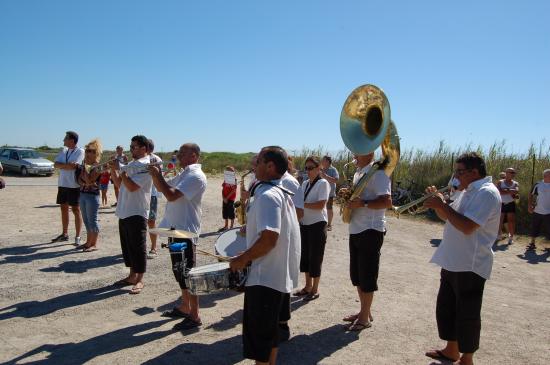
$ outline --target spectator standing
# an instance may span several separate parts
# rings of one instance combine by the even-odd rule
[[[528,249],[531,250],[535,250],[536,246],[535,241],[537,236],[541,233],[541,228],[546,234],[546,238],[550,240],[550,168],[543,171],[543,180],[535,184],[534,188],[529,195],[528,210],[532,215],[532,222],[530,235],[531,239]]]
[[[77,147],[78,139],[78,134],[73,131],[67,131],[63,140],[64,144],[64,148],[56,157],[54,163],[54,167],[59,169],[58,188],[56,203],[60,205],[62,226],[62,233],[56,237],[52,239],[52,242],[68,241],[69,207],[70,206],[74,216],[75,222],[75,246],[80,245],[80,235],[82,223],[81,213],[79,205],[80,187],[75,178],[75,171],[82,162],[84,158],[84,149]]]

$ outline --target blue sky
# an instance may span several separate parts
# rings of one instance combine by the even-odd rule
[[[145,134],[156,142],[157,150],[170,151],[184,142],[194,141],[207,151],[253,152],[265,145],[279,144],[290,150],[322,146],[334,152],[344,147],[339,134],[339,113],[348,94],[360,84],[371,83],[385,89],[401,139],[402,148],[436,149],[441,139],[456,148],[469,143],[486,146],[504,139],[511,150],[524,152],[531,142],[537,144],[550,135],[550,37],[550,1],[280,1],[56,1],[4,0],[0,4],[0,144],[61,146],[65,130],[77,130],[83,143],[98,136],[109,149],[120,143],[127,146],[132,135]]]

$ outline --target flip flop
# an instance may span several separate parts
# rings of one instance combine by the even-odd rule
[[[181,331],[193,329],[200,327],[202,324],[201,320],[197,321],[196,321],[190,318],[186,318],[181,322],[176,324],[173,328],[175,330]]]
[[[357,321],[356,321],[349,326],[347,328],[348,331],[357,332],[359,332],[372,326],[370,322],[365,323],[361,323]]]
[[[355,322],[357,319],[359,315],[357,314],[352,314],[350,315],[349,315],[343,318],[342,320],[346,322]]]
[[[459,359],[453,359],[447,356],[440,350],[433,350],[426,352],[425,355],[426,356],[436,360],[443,360],[453,362],[457,361]]]
[[[140,294],[144,287],[145,286],[138,287],[137,284],[130,290],[129,294],[134,295]]]
[[[309,293],[302,299],[305,301],[311,301],[316,299],[320,297],[319,293],[311,294],[313,293]]]
[[[83,249],[83,252],[91,252],[96,251],[99,249],[94,246],[89,246],[91,247],[87,247]]]
[[[184,312],[183,312],[176,307],[175,307],[170,311],[166,311],[161,314],[161,317],[176,318],[189,318],[189,314]]]
[[[305,288],[304,288],[299,291],[294,293],[293,296],[305,296],[309,294],[309,291],[305,290]]]

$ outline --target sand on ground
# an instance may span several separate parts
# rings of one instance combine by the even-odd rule
[[[242,357],[241,330],[243,294],[227,291],[200,297],[202,324],[201,330],[184,333],[171,329],[177,321],[161,318],[161,312],[172,308],[179,298],[179,289],[171,273],[168,252],[162,249],[158,258],[148,261],[144,291],[139,295],[128,295],[128,288],[115,288],[111,284],[128,274],[121,257],[117,220],[113,208],[100,209],[101,233],[98,252],[84,253],[75,250],[72,243],[50,243],[51,238],[61,233],[59,207],[54,204],[57,190],[55,177],[5,177],[8,187],[0,192],[0,362],[6,364],[38,363],[43,364],[240,364],[251,363]],[[280,346],[279,364],[440,364],[423,356],[426,350],[443,344],[438,338],[434,312],[439,280],[439,268],[428,262],[442,235],[442,225],[411,219],[388,218],[388,232],[382,250],[379,284],[373,307],[374,326],[359,333],[345,333],[341,318],[358,310],[357,294],[349,279],[347,227],[337,215],[327,243],[320,289],[320,298],[307,304],[296,298],[292,299],[291,339]],[[534,252],[525,252],[525,238],[510,246],[502,244],[496,247],[492,278],[486,283],[482,313],[481,347],[476,356],[477,364],[547,364],[550,358],[550,252],[539,249]],[[221,178],[211,176],[203,204],[201,248],[212,252],[221,226]],[[213,262],[211,258],[199,256],[200,265]],[[69,235],[74,238],[74,225],[71,217]],[[163,215],[165,202],[162,198],[158,214]],[[112,186],[109,191],[109,203],[114,201]]]

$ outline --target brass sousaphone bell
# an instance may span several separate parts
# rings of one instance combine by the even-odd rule
[[[389,102],[383,91],[375,85],[366,84],[358,87],[347,98],[342,109],[340,120],[340,132],[344,143],[351,152],[358,155],[365,155],[374,151],[380,146],[382,150],[382,158],[376,162],[369,172],[363,175],[351,189],[339,193],[341,204],[340,213],[344,222],[348,224],[351,220],[351,210],[347,206],[348,202],[359,197],[370,179],[378,170],[382,170],[389,178],[399,161],[400,152],[399,139],[395,125],[391,119]]]

